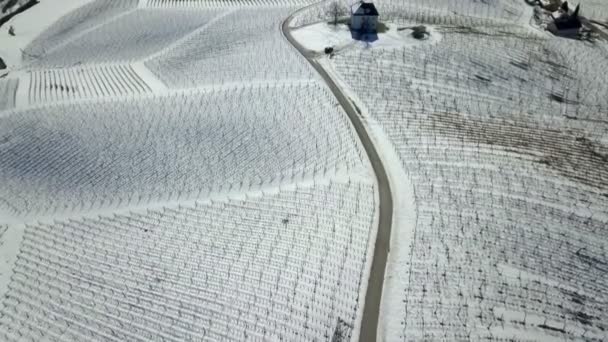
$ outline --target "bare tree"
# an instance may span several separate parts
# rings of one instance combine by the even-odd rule
[[[338,2],[340,1],[333,1],[330,5],[328,9],[330,15],[332,16],[333,20],[333,25],[336,26],[340,17],[345,15],[346,13],[345,8]]]

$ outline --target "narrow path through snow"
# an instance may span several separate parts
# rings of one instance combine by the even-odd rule
[[[377,337],[378,322],[384,279],[390,244],[390,239],[393,214],[393,201],[388,177],[385,168],[377,151],[364,125],[359,113],[327,72],[313,57],[310,52],[294,39],[290,31],[289,24],[295,14],[317,4],[314,4],[303,8],[294,13],[283,22],[282,29],[284,35],[289,42],[302,54],[321,76],[346,112],[362,143],[372,166],[377,179],[380,202],[379,206],[380,212],[376,239],[368,284],[366,293],[360,332],[358,340],[367,342],[376,341]]]

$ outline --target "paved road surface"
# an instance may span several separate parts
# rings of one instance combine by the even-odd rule
[[[378,321],[386,264],[389,251],[393,208],[393,204],[388,177],[379,155],[366,130],[359,114],[338,86],[318,62],[314,59],[315,53],[306,49],[297,42],[290,33],[289,24],[295,14],[309,7],[308,6],[294,13],[282,23],[282,31],[287,40],[304,56],[323,78],[349,117],[364,147],[375,173],[378,185],[380,202],[379,204],[380,212],[378,230],[374,251],[370,276],[365,301],[359,341],[366,342],[376,341],[377,335]]]

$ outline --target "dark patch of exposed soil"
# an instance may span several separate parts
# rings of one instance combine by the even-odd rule
[[[605,146],[598,146],[592,141],[579,134],[540,127],[534,127],[525,123],[514,123],[495,119],[487,121],[467,118],[461,113],[436,113],[430,116],[432,123],[431,130],[445,136],[459,136],[475,144],[484,144],[502,148],[506,151],[515,151],[536,158],[537,162],[554,169],[567,178],[596,188],[603,193],[608,189],[608,156],[597,151],[606,150]]]

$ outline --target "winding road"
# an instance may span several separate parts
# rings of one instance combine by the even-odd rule
[[[378,153],[364,126],[361,116],[339,87],[327,72],[317,61],[313,52],[306,49],[293,38],[290,31],[289,24],[295,14],[310,7],[320,4],[316,3],[296,11],[283,22],[282,27],[283,35],[308,61],[322,77],[347,114],[354,127],[357,134],[364,147],[377,179],[379,195],[379,221],[369,281],[366,294],[359,340],[366,342],[376,341],[377,337],[378,320],[380,308],[386,265],[389,251],[393,209],[393,203],[388,176]]]

